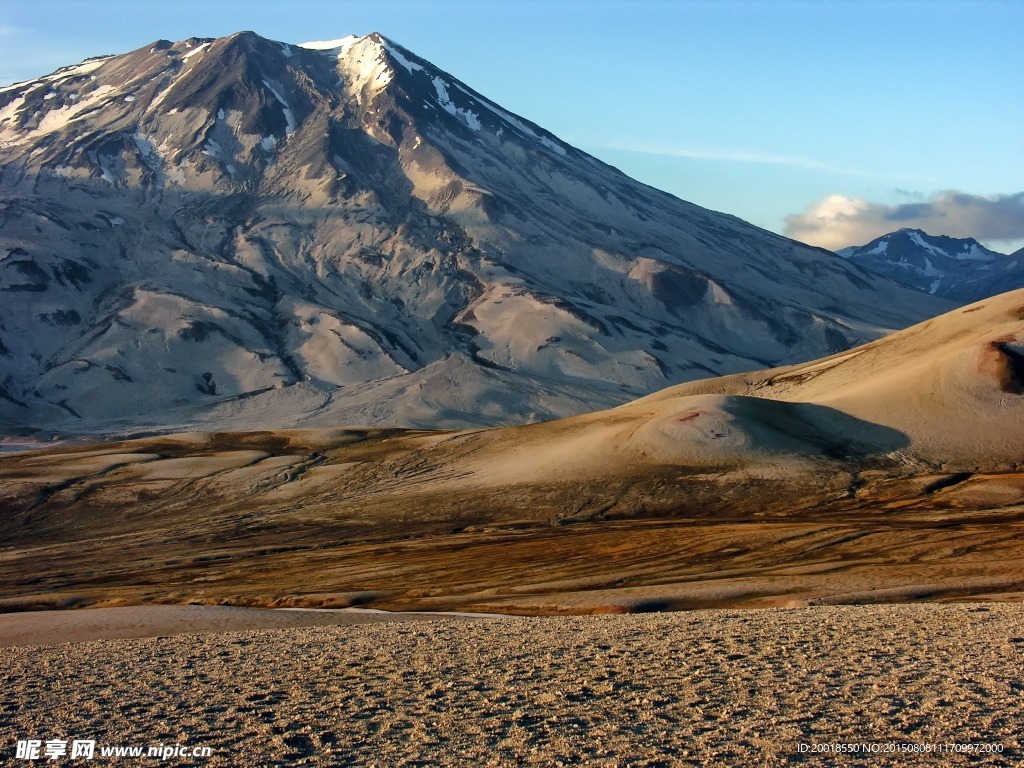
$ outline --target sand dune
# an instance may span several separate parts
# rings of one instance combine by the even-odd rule
[[[1016,465],[1024,461],[1024,413],[1020,396],[1024,391],[1024,291],[1018,290],[973,304],[848,352],[808,364],[683,385],[628,404],[625,409],[643,408],[649,403],[676,400],[690,394],[712,392],[753,395],[759,398],[816,404],[869,424],[893,429],[904,435],[911,453],[922,460],[946,464]],[[857,430],[837,430],[871,443],[877,440],[872,434],[856,435]]]
[[[1024,594],[1024,291],[1015,291],[962,309],[840,355],[802,365],[682,385],[614,409],[531,426],[449,432],[371,429],[183,434],[0,456],[0,532],[8,546],[0,552],[1,607],[11,610],[94,605],[197,602],[255,606],[371,604],[382,607],[538,613],[630,611],[655,608],[904,600],[1012,599]]]

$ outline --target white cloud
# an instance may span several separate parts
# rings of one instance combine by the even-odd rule
[[[788,216],[785,222],[785,235],[806,243],[834,250],[852,245],[862,245],[880,236],[904,227],[918,228],[930,234],[957,237],[972,237],[980,241],[1012,242],[1024,238],[1024,192],[1007,195],[981,196],[947,190],[933,194],[927,201],[889,205],[836,194],[815,202],[802,212]]]
[[[27,34],[31,31],[27,29],[11,25],[4,25],[0,24],[0,37],[10,37]]]

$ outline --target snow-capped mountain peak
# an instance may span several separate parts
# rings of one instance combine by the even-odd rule
[[[882,236],[862,246],[851,247],[838,251],[839,255],[857,264],[903,284],[936,295],[964,302],[973,301],[1024,286],[1024,261],[992,251],[972,238],[957,238],[930,235],[920,229],[903,228]]]
[[[244,32],[222,38],[158,41],[131,53],[87,62],[0,92],[0,426],[67,431],[177,426],[273,426],[351,423],[441,427],[530,421],[612,405],[679,381],[819,357],[945,310],[950,304],[902,288],[835,257],[642,185],[489,99],[405,48],[377,34],[295,46]]]

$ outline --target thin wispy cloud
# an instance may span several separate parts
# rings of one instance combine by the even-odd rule
[[[931,234],[965,238],[972,237],[981,241],[1009,242],[1024,238],[1024,192],[1003,195],[979,196],[952,190],[945,190],[934,194],[924,201],[895,204],[884,204],[837,194],[829,196],[810,205],[803,212],[786,217],[785,234],[806,243],[832,249],[864,244],[880,236],[904,227],[921,229]]]
[[[881,173],[838,166],[803,156],[767,153],[761,151],[730,148],[703,148],[671,147],[640,143],[622,142],[601,144],[599,148],[608,150],[667,157],[724,161],[729,162],[777,165],[836,174],[866,178],[896,178],[919,181],[931,181],[932,179],[892,173]]]
[[[9,25],[0,24],[0,37],[11,37],[23,35],[30,33],[32,31],[26,28]]]

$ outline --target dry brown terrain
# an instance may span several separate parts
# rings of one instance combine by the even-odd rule
[[[1024,606],[970,604],[855,606],[740,611],[722,610],[635,616],[560,617],[402,623],[283,629],[0,649],[0,730],[4,760],[12,763],[16,739],[95,739],[99,746],[208,746],[211,756],[191,761],[171,758],[166,764],[209,766],[621,766],[907,766],[1018,765],[1024,756],[1020,721],[1024,706]],[[800,753],[801,746],[854,743],[863,749],[955,749],[954,744],[983,744],[1003,752],[878,752],[838,755]],[[96,764],[155,764],[158,760],[97,759]]]
[[[945,315],[861,348],[805,365],[682,385],[609,411],[523,427],[455,432],[366,429],[184,434],[10,455],[0,458],[0,591],[5,610],[142,603],[177,603],[477,610],[529,614],[646,611],[686,608],[1024,597],[1024,291],[1016,291]]]

